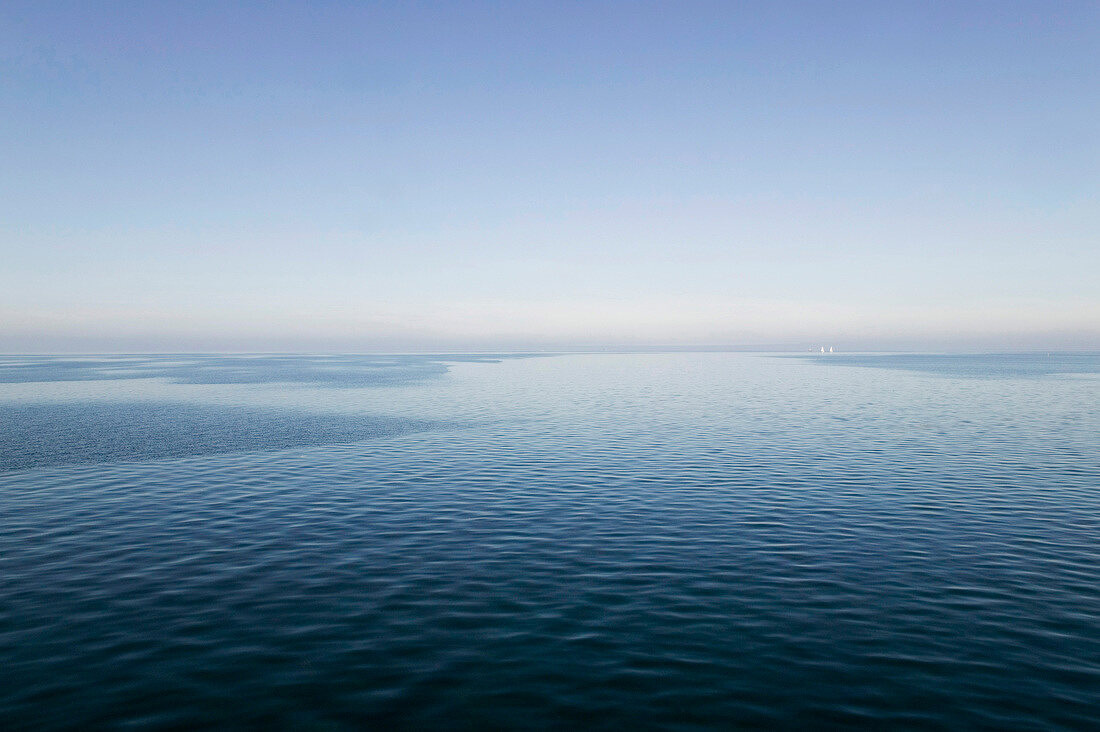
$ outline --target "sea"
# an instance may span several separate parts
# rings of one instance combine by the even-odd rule
[[[1100,728],[1100,353],[902,354],[600,353],[592,354],[0,356],[0,727],[6,730],[105,729],[485,730],[500,729],[967,729],[1083,730]]]

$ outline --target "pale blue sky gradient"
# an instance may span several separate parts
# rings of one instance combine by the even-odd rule
[[[784,3],[303,3],[7,2],[0,9],[0,351],[177,350],[452,350],[578,348],[612,345],[833,344],[846,348],[1100,348],[1100,2],[896,2]]]

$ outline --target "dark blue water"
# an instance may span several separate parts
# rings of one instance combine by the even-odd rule
[[[713,353],[539,357],[154,357],[66,359],[0,357],[0,725],[7,729],[224,727],[322,729],[845,727],[1088,729],[1100,726],[1100,361],[1096,355],[775,357]]]

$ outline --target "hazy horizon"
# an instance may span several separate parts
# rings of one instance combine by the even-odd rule
[[[488,4],[92,4],[5,3],[0,16],[0,353],[554,351],[833,345],[841,350],[1100,350],[1100,178],[1100,82],[1095,51],[1100,5],[1085,2],[895,3]]]

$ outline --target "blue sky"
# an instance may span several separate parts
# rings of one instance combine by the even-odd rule
[[[1100,54],[1100,4],[1089,2],[878,2],[835,3],[201,3],[4,3],[0,19],[0,350],[417,350],[571,348],[613,345],[834,344],[846,348],[1100,348]]]

